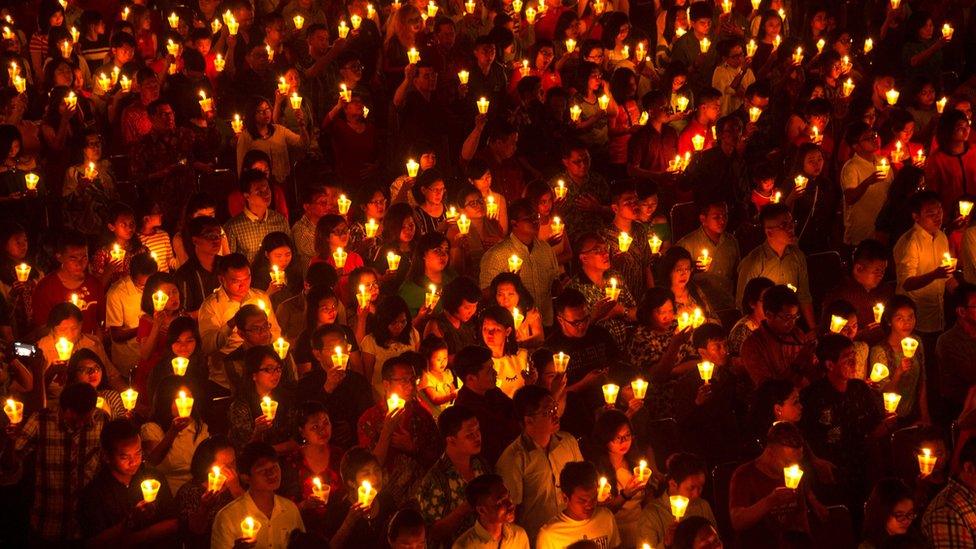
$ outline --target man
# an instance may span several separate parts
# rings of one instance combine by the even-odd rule
[[[711,262],[706,265],[698,264],[693,280],[704,292],[714,310],[736,309],[734,284],[740,257],[738,242],[732,234],[726,232],[729,218],[728,204],[724,201],[712,199],[700,203],[699,215],[700,227],[696,230],[680,239],[675,245],[686,249],[694,257],[699,257],[707,250]]]
[[[108,546],[112,544],[137,544],[143,547],[170,547],[177,542],[177,521],[174,500],[165,476],[143,462],[142,442],[138,428],[127,419],[122,418],[109,422],[102,431],[100,436],[103,459],[103,465],[92,481],[85,488],[80,495],[78,508],[81,527],[90,546]],[[155,501],[146,503],[141,485],[145,480],[157,480],[159,486]]]
[[[694,145],[694,138],[699,135],[704,139],[701,151],[711,149],[715,140],[712,133],[712,127],[719,119],[722,93],[714,88],[708,87],[701,91],[697,98],[697,108],[685,127],[680,133],[678,143],[678,154],[684,156],[686,152],[694,154],[699,150]]]
[[[241,389],[246,367],[245,358],[248,350],[255,347],[268,346],[272,345],[271,328],[267,311],[260,308],[254,304],[244,304],[235,314],[232,321],[236,334],[240,335],[242,344],[223,358],[223,372],[216,370],[210,372],[210,380],[235,393]],[[290,385],[297,381],[296,369],[293,358],[293,354],[289,353],[283,361],[283,370],[281,380],[283,384]]]
[[[946,487],[930,502],[921,522],[921,528],[930,547],[934,549],[962,549],[976,546],[976,438],[970,438],[963,446],[958,455],[958,471],[954,478],[950,479]]]
[[[667,93],[661,90],[656,90],[646,93],[642,99],[643,109],[648,112],[648,123],[635,131],[628,143],[628,176],[651,180],[663,187],[673,183],[673,175],[667,172],[668,165],[677,154],[678,133],[669,123],[670,117]]]
[[[746,162],[741,153],[745,143],[741,140],[743,127],[740,121],[735,116],[727,116],[718,120],[715,126],[719,146],[712,147],[693,155],[681,188],[692,191],[695,202],[702,203],[722,200],[727,204],[735,222],[741,218],[742,205],[749,195]],[[684,153],[679,142],[679,152]],[[710,130],[704,135],[711,136]],[[714,110],[718,109],[716,100]]]
[[[523,261],[519,275],[540,311],[544,326],[551,326],[553,321],[551,292],[553,283],[559,278],[561,268],[550,245],[538,239],[540,224],[539,216],[532,204],[526,199],[519,199],[509,204],[510,233],[508,237],[486,251],[482,257],[480,265],[480,285],[482,289],[488,288],[496,275],[509,271],[508,260],[514,254]]]
[[[543,527],[537,536],[536,549],[562,549],[582,540],[589,540],[596,543],[598,547],[616,548],[621,542],[614,515],[606,506],[598,505],[598,474],[594,465],[589,462],[580,461],[566,464],[559,475],[559,484],[566,501],[566,508]]]
[[[826,509],[816,500],[807,477],[802,479],[797,489],[786,488],[784,481],[784,468],[800,463],[804,454],[804,441],[795,425],[788,422],[777,422],[767,432],[765,448],[759,457],[738,467],[733,474],[729,488],[729,504],[731,523],[738,541],[738,546],[760,549],[782,547],[785,534],[799,532],[808,535],[812,532],[807,510],[813,508],[822,519],[828,515]]]
[[[591,170],[591,157],[587,146],[580,141],[570,140],[562,145],[560,157],[564,170],[550,180],[550,185],[557,189],[561,180],[567,191],[565,199],[557,200],[556,208],[566,225],[569,237],[573,239],[584,232],[599,231],[602,226],[613,217],[609,206],[610,198],[609,185],[602,175]]]
[[[891,255],[890,251],[879,241],[872,239],[862,240],[854,252],[851,270],[844,280],[825,297],[822,303],[827,304],[842,300],[852,304],[857,310],[858,324],[861,328],[856,339],[866,341],[870,345],[878,344],[884,336],[881,326],[875,321],[874,308],[878,303],[885,304],[894,293],[894,286],[889,283],[882,284]]]
[[[131,172],[146,178],[141,182],[151,198],[163,206],[165,219],[172,223],[181,218],[183,206],[197,185],[193,166],[204,169],[205,165],[194,162],[195,153],[195,135],[189,128],[176,126],[175,113],[171,105],[163,100],[153,100],[146,108],[152,123],[151,131],[133,143],[131,154],[132,160]]]
[[[97,392],[88,383],[77,383],[68,386],[62,391],[56,406],[41,410],[22,423],[12,436],[3,438],[2,469],[5,475],[14,474],[28,459],[32,459],[36,473],[33,485],[34,491],[30,523],[31,539],[54,544],[62,542],[78,540],[81,534],[79,516],[75,511],[81,489],[95,476],[99,461],[99,441],[101,432],[108,419],[107,415],[96,409]]]
[[[475,125],[462,144],[461,155],[462,162],[469,162],[473,159],[483,160],[487,165],[492,175],[492,188],[504,197],[509,204],[522,197],[529,179],[520,160],[516,155],[519,139],[518,128],[504,120],[496,119],[488,124],[487,117],[479,115],[475,121]],[[485,146],[478,146],[482,141],[482,134],[487,127]]]
[[[338,38],[334,46],[330,46],[330,35],[324,14],[317,6],[312,5],[306,10],[301,9],[300,3],[296,2],[287,4],[283,14],[286,21],[292,21],[299,10],[308,12],[315,11],[314,15],[310,12],[305,18],[305,38],[307,42],[307,54],[296,64],[302,75],[302,94],[312,107],[316,120],[322,120],[335,103],[336,98],[331,96],[329,86],[329,69],[345,47],[346,39]],[[347,83],[350,89],[356,89],[351,83]]]
[[[455,540],[452,549],[530,549],[529,540],[524,529],[515,523],[515,507],[501,477],[494,474],[486,474],[475,478],[465,486],[465,494],[468,505],[476,515],[477,519],[474,525]]]
[[[612,268],[639,304],[645,288],[654,287],[654,278],[651,253],[648,240],[650,236],[644,225],[636,222],[639,215],[640,202],[635,182],[625,180],[616,182],[611,189],[611,207],[614,217],[610,224],[604,227],[600,234],[610,251]],[[625,231],[632,239],[627,252],[620,252],[619,237]]]
[[[562,507],[556,483],[566,463],[583,460],[578,444],[573,436],[559,430],[558,404],[545,388],[533,385],[527,385],[516,392],[514,400],[517,417],[522,419],[522,434],[501,454],[496,467],[511,495],[512,502],[517,505],[518,523],[524,527],[530,539],[535,538],[543,524],[558,514]]]
[[[710,35],[713,12],[713,6],[709,3],[701,3],[697,2],[691,5],[688,13],[691,30],[675,41],[672,48],[671,61],[680,63],[689,69],[689,83],[697,97],[703,88],[710,86],[713,72],[716,64],[717,56],[715,47],[710,47],[706,53],[702,53],[701,41],[706,38],[715,38]]]
[[[886,200],[891,183],[891,167],[885,172],[878,171],[877,164],[879,159],[876,155],[881,146],[878,133],[862,121],[855,121],[848,129],[845,140],[854,153],[848,161],[844,163],[840,173],[840,183],[843,190],[844,234],[844,243],[853,246],[875,234],[875,222],[880,211]]]
[[[244,211],[230,219],[225,226],[230,251],[244,254],[250,263],[260,249],[263,239],[272,232],[282,232],[288,235],[290,230],[284,216],[270,208],[272,197],[271,190],[267,175],[262,171],[254,169],[247,169],[240,176],[240,188],[245,200]]]
[[[727,38],[718,43],[717,48],[718,54],[722,61],[715,69],[711,79],[711,86],[722,93],[720,105],[720,116],[729,115],[742,105],[745,92],[756,80],[755,75],[746,62],[743,42],[737,38]]]
[[[491,353],[488,349],[478,346],[469,346],[461,349],[454,357],[453,369],[458,379],[462,384],[458,391],[454,406],[463,407],[473,412],[477,418],[480,427],[482,442],[481,456],[489,463],[496,463],[501,453],[519,434],[520,426],[515,418],[515,411],[513,401],[496,386],[497,374],[494,368]]]
[[[800,306],[800,311],[808,326],[812,327],[817,325],[813,310],[809,283],[806,257],[796,244],[795,223],[788,207],[784,204],[770,204],[762,209],[759,218],[765,233],[765,242],[748,254],[739,265],[736,303],[742,303],[745,286],[749,280],[759,277],[768,278],[777,284],[794,286]]]
[[[962,408],[969,389],[976,384],[976,284],[962,283],[954,290],[953,301],[955,303],[956,323],[937,339],[936,352],[941,373],[940,392],[949,408],[947,417],[957,417]]]
[[[309,267],[305,273],[302,292],[281,302],[274,311],[281,327],[283,337],[291,343],[294,344],[306,327],[306,301],[309,294],[317,288],[325,288],[334,289],[338,282],[338,276],[333,266],[326,262],[320,262]],[[339,303],[339,312],[336,321],[341,323],[344,316],[344,307]]]
[[[917,307],[917,318],[916,329],[927,341],[923,341],[924,347],[933,348],[937,334],[944,330],[944,294],[947,288],[951,291],[955,287],[954,268],[943,264],[943,256],[949,253],[948,239],[941,229],[943,218],[943,208],[938,194],[932,191],[922,191],[910,198],[910,205],[914,223],[911,229],[899,238],[893,249],[897,280],[897,293],[906,295],[912,299]]]
[[[149,105],[158,100],[160,96],[160,82],[155,72],[146,66],[138,70],[134,76],[138,94],[137,99],[124,108],[121,115],[121,125],[123,137],[123,144],[127,146],[135,144],[152,131],[153,125],[151,114],[147,110]],[[114,66],[105,72],[110,75]]]
[[[232,48],[234,57],[240,56],[241,63],[236,63],[234,69],[225,71],[225,78],[232,78],[231,82],[225,82],[227,89],[233,92],[228,98],[236,110],[243,111],[249,98],[253,95],[269,98],[273,97],[276,91],[275,84],[279,73],[275,73],[264,42],[260,40],[254,40],[246,44],[239,44]],[[230,58],[232,54],[229,50],[226,57]],[[228,62],[228,70],[232,63]]]
[[[305,528],[298,507],[289,500],[274,493],[280,488],[282,475],[279,458],[272,446],[262,442],[252,442],[245,446],[237,459],[237,469],[248,490],[218,512],[214,519],[210,546],[215,549],[228,549],[241,546],[242,531],[241,524],[246,517],[252,517],[260,526],[252,542],[257,547],[282,548],[287,547],[289,539],[294,531],[304,532]]]
[[[563,293],[569,290],[577,291],[585,297],[587,309],[590,313],[588,320],[609,332],[618,347],[624,348],[630,338],[632,327],[637,321],[637,301],[630,289],[630,283],[615,270],[611,271],[611,253],[610,236],[604,237],[595,233],[587,233],[580,236],[573,244],[577,263],[579,267],[576,275],[566,286]],[[606,294],[610,281],[617,279],[618,296],[611,300]],[[635,283],[642,287],[646,281],[639,280]],[[629,206],[630,211],[635,210],[634,206]]]
[[[806,334],[797,327],[800,305],[795,292],[783,285],[777,285],[767,290],[762,296],[761,306],[765,317],[759,328],[750,334],[743,343],[740,354],[742,364],[753,383],[753,387],[759,387],[766,379],[783,379],[792,381],[797,387],[803,387],[819,374],[814,365],[814,352],[816,343],[812,334]]]
[[[280,337],[280,328],[273,312],[270,308],[271,300],[263,291],[251,288],[251,279],[250,266],[246,257],[238,253],[234,253],[221,258],[217,268],[217,273],[220,287],[207,297],[200,308],[198,317],[203,350],[206,355],[218,351],[228,354],[242,344],[241,335],[237,333],[233,323],[234,316],[243,305],[250,303],[263,307],[267,314],[273,341]]]
[[[223,232],[219,223],[213,217],[201,216],[188,220],[184,229],[184,239],[188,240],[189,258],[175,273],[175,281],[180,291],[181,302],[188,313],[195,317],[204,300],[214,292],[220,285],[216,272],[216,262],[221,250]]]
[[[505,96],[505,92],[507,88],[507,76],[502,64],[495,62],[497,46],[490,35],[484,35],[477,38],[473,46],[475,65],[470,72],[468,88],[468,95],[472,102],[481,97],[486,97],[492,104],[500,106]]]
[[[33,315],[31,320],[34,329],[40,329],[48,324],[48,317],[55,306],[72,300],[72,296],[77,296],[77,303],[83,314],[82,331],[87,334],[96,334],[105,312],[105,296],[103,288],[97,277],[88,273],[89,256],[86,238],[78,232],[69,230],[62,233],[58,240],[55,252],[55,258],[58,263],[58,267],[40,280],[34,290],[32,298]]]
[[[422,59],[417,63],[407,65],[404,70],[404,78],[394,93],[393,104],[400,119],[400,129],[397,150],[401,158],[407,153],[412,143],[417,141],[429,143],[435,150],[437,156],[443,163],[450,158],[448,133],[444,129],[449,127],[449,114],[440,98],[435,95],[438,74],[428,61]]]
[[[421,512],[430,528],[428,532],[434,546],[446,547],[463,532],[474,525],[474,517],[465,498],[466,479],[486,474],[492,467],[480,457],[481,447],[481,437],[478,419],[473,411],[456,405],[445,409],[437,418],[438,429],[445,442],[445,453],[431,468],[420,482],[417,495]]]
[[[134,256],[131,261],[128,275],[120,279],[110,287],[106,296],[106,315],[105,324],[108,329],[111,340],[111,362],[126,376],[139,360],[140,355],[139,344],[136,337],[138,326],[143,313],[141,308],[143,289],[149,277],[157,272],[157,262],[147,253],[141,253]]]
[[[316,185],[306,188],[302,197],[302,208],[304,212],[302,216],[291,228],[291,234],[297,253],[296,259],[301,267],[300,271],[304,273],[312,257],[316,257],[315,244],[315,229],[319,219],[330,213],[338,214],[338,199],[342,190],[336,185],[325,184],[321,186]]]

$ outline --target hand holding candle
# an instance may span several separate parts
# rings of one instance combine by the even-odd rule
[[[4,406],[4,411],[12,425],[19,424],[23,419],[23,415],[24,403],[8,398]]]
[[[910,359],[913,358],[919,345],[919,341],[911,337],[906,337],[901,340],[901,345],[903,354],[905,357]]]
[[[895,414],[897,410],[902,397],[897,393],[888,392],[883,394],[883,399],[885,411],[889,414]]]
[[[241,523],[242,537],[251,542],[255,542],[258,531],[261,529],[262,524],[252,517],[248,515]]]
[[[143,496],[143,500],[147,503],[151,503],[155,501],[160,487],[160,481],[153,479],[146,479],[140,485]]]
[[[886,365],[881,363],[874,363],[869,377],[870,381],[874,383],[879,383],[885,379],[889,377],[890,373]]]
[[[345,352],[341,345],[334,346],[334,352],[331,356],[331,360],[335,369],[342,370],[346,370],[349,359],[349,354]]]
[[[358,498],[357,500],[360,506],[364,509],[370,508],[377,494],[377,490],[373,488],[369,481],[363,481],[361,485],[358,489]]]
[[[323,502],[328,502],[331,489],[330,485],[323,483],[320,477],[314,477],[312,480],[312,493],[313,497]]]
[[[221,467],[214,465],[208,475],[208,491],[214,493],[219,492],[223,487],[227,479],[227,477],[221,473]]]
[[[186,372],[189,364],[189,360],[184,357],[175,357],[171,360],[171,364],[173,371],[173,373],[178,376],[183,376]]]
[[[179,417],[183,418],[190,417],[194,400],[192,397],[187,397],[186,392],[181,390],[175,401]]]
[[[554,368],[557,373],[562,373],[566,372],[569,362],[571,357],[560,350],[559,352],[553,355]]]
[[[278,407],[278,402],[270,398],[270,396],[264,396],[262,399],[260,404],[263,416],[270,422],[274,421]]]
[[[797,463],[788,467],[784,468],[784,480],[786,488],[797,489],[804,473]]]
[[[597,498],[599,503],[604,503],[609,499],[611,492],[611,488],[606,477],[599,477],[598,494]]]
[[[641,459],[639,463],[638,467],[634,468],[634,476],[638,483],[643,483],[647,482],[650,478],[651,474],[651,470],[648,466],[647,460]]]
[[[679,521],[684,517],[689,503],[689,499],[681,495],[669,496],[671,512],[675,519]]]
[[[932,450],[929,448],[921,448],[921,450],[917,455],[917,459],[921,476],[926,477],[932,474],[938,459],[937,456],[932,455]]]
[[[128,389],[120,393],[120,397],[122,401],[123,407],[126,411],[131,411],[135,408],[137,401],[139,393],[132,388],[128,388]]]
[[[633,393],[635,399],[644,399],[646,395],[647,389],[649,384],[644,379],[638,378],[631,382],[631,386]]]

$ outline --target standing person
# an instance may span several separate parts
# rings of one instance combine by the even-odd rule
[[[938,148],[930,157],[925,167],[925,181],[928,188],[937,192],[946,211],[954,211],[955,202],[962,196],[976,194],[976,147],[973,147],[971,136],[971,123],[967,116],[958,110],[952,108],[939,117],[935,139]]]
[[[319,185],[307,187],[301,197],[303,215],[292,225],[290,234],[297,250],[297,261],[300,268],[300,272],[304,274],[311,259],[316,256],[315,243],[315,232],[319,219],[330,213],[338,213],[337,204],[340,189],[336,186],[326,185],[320,186]]]
[[[273,232],[282,232],[288,234],[290,230],[286,217],[270,208],[272,196],[267,174],[255,169],[247,169],[240,176],[240,188],[245,200],[244,211],[230,219],[224,227],[231,251],[244,254],[251,262],[260,249],[264,237]]]
[[[290,149],[306,149],[309,143],[308,126],[305,122],[304,110],[295,111],[300,133],[296,134],[283,125],[272,123],[272,106],[268,101],[256,96],[248,103],[244,118],[245,129],[239,136],[237,144],[237,169],[241,171],[245,153],[255,149],[265,152],[273,162],[271,168],[275,180],[281,182],[286,181],[291,171],[292,161]]]
[[[857,121],[848,128],[845,141],[854,153],[843,166],[840,173],[840,183],[843,190],[844,234],[844,243],[853,246],[874,235],[875,229],[875,222],[887,196],[891,183],[890,167],[887,172],[879,171],[876,165],[878,161],[876,154],[880,148],[880,139],[877,132],[863,122]]]
[[[46,325],[53,308],[58,304],[70,301],[73,295],[77,296],[79,306],[83,315],[82,329],[84,333],[95,334],[104,315],[105,307],[103,286],[99,280],[87,271],[89,261],[87,241],[82,234],[72,231],[65,231],[59,238],[55,253],[58,268],[40,280],[35,288],[32,300],[33,312],[32,325],[36,329]]]
[[[516,511],[502,477],[494,474],[486,474],[475,478],[465,486],[466,502],[476,515],[476,522],[472,527],[460,535],[454,542],[452,549],[530,549],[529,539],[524,529],[515,523]]]
[[[176,270],[175,277],[185,309],[191,316],[198,317],[197,313],[206,298],[210,296],[220,285],[217,270],[217,260],[221,253],[223,240],[223,231],[218,221],[211,216],[201,216],[188,219],[181,236],[189,255],[188,259]]]
[[[137,334],[142,313],[141,306],[143,291],[150,276],[156,273],[157,265],[150,255],[142,253],[134,257],[129,269],[129,274],[119,280],[108,289],[106,300],[106,315],[105,324],[109,331],[111,342],[111,357],[113,363],[124,376],[136,365],[140,356]]]
[[[695,270],[692,280],[702,291],[707,299],[716,310],[735,309],[735,289],[734,285],[740,258],[739,246],[735,236],[726,231],[729,220],[728,204],[723,201],[710,200],[700,204],[699,215],[700,228],[676,241],[675,246],[684,248],[694,257],[700,257],[706,250],[710,259],[706,265],[696,261]]]
[[[956,323],[938,338],[936,349],[936,354],[940,368],[940,393],[949,408],[947,417],[954,417],[962,410],[968,390],[976,384],[976,286],[963,282],[954,292]]]

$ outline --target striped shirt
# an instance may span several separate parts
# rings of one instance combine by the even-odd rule
[[[159,272],[169,272],[171,268],[171,264],[174,260],[174,255],[171,243],[171,236],[161,229],[157,229],[150,235],[139,234],[139,239],[144,246],[150,251],[156,261]]]

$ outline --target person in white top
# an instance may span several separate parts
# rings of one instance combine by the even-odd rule
[[[236,253],[221,257],[216,270],[221,286],[205,299],[198,312],[199,327],[204,353],[209,354],[219,351],[227,355],[242,344],[242,338],[235,330],[233,320],[236,313],[244,304],[254,304],[266,312],[271,328],[272,342],[281,336],[281,330],[271,305],[271,300],[267,294],[251,287],[251,277],[250,266],[245,256]]]
[[[476,524],[464,532],[454,541],[452,549],[530,549],[529,540],[525,530],[515,524],[515,507],[501,477],[494,474],[486,474],[474,478],[465,488],[466,500],[477,516]]]
[[[852,124],[844,138],[855,154],[843,165],[840,175],[840,182],[843,190],[844,236],[844,244],[857,245],[863,240],[872,237],[875,231],[875,221],[887,197],[891,181],[892,167],[878,168],[876,154],[880,147],[880,139],[877,132],[864,123],[859,121]]]
[[[594,542],[600,547],[610,549],[621,546],[621,542],[614,515],[607,507],[598,505],[598,474],[594,465],[589,462],[579,461],[566,464],[559,475],[560,487],[566,501],[566,509],[542,527],[537,538],[536,549],[562,549],[578,541],[587,540]]]
[[[143,290],[149,277],[157,272],[157,264],[147,253],[134,255],[130,265],[130,274],[120,279],[108,289],[106,296],[106,316],[105,323],[111,338],[111,359],[122,375],[127,375],[140,359],[139,344],[136,337],[140,318],[143,313],[141,306]]]
[[[281,470],[278,457],[273,447],[263,442],[257,442],[246,445],[237,461],[239,473],[248,486],[248,491],[230,503],[218,512],[214,520],[211,541],[211,549],[228,549],[248,543],[250,547],[265,549],[286,548],[293,531],[305,532],[305,528],[298,507],[289,500],[275,494],[281,483]],[[255,531],[253,538],[244,534],[242,524],[247,518],[253,519]]]

